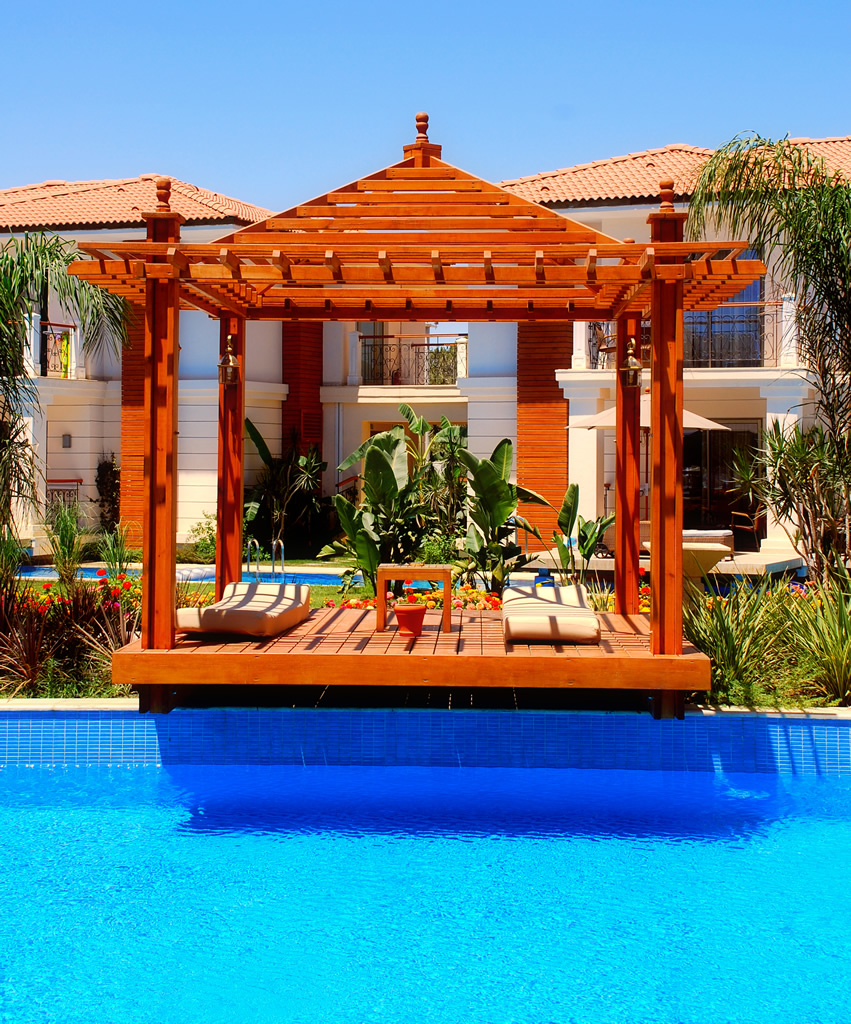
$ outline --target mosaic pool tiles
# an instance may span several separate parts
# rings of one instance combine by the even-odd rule
[[[285,709],[177,709],[167,716],[140,715],[132,711],[0,711],[0,764],[209,764],[402,765],[486,767],[551,767],[790,773],[839,775],[851,773],[851,720],[727,714],[711,716],[687,715],[684,721],[654,721],[648,715],[562,712]]]

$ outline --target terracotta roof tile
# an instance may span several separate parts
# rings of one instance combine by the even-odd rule
[[[538,203],[576,203],[611,200],[633,200],[654,199],[658,197],[660,180],[673,177],[676,195],[688,196],[701,165],[711,154],[711,150],[684,144],[673,144],[659,148],[501,182],[502,187],[522,197]],[[815,140],[802,138],[789,140],[794,143],[808,146],[816,154],[824,158],[831,168],[851,172],[851,136]]]
[[[50,181],[0,191],[0,230],[52,230],[100,226],[140,226],[144,224],[142,213],[154,210],[157,204],[155,182],[160,175],[145,174],[135,178],[95,181]],[[270,211],[172,178],[171,208],[183,215],[188,223],[229,222],[249,224],[270,216]]]

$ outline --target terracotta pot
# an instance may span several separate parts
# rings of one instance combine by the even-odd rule
[[[426,606],[421,604],[398,604],[394,609],[399,632],[403,636],[421,636]]]

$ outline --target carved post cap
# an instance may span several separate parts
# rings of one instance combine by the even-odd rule
[[[424,112],[420,112],[415,115],[417,132],[416,142],[428,142],[429,115]]]
[[[660,181],[660,210],[667,211],[674,209],[674,183],[673,179],[668,178]]]
[[[160,177],[155,180],[157,203],[157,212],[170,212],[171,179],[167,177]]]

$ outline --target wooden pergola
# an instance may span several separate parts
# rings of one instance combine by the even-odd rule
[[[74,263],[69,270],[145,309],[145,437],[144,597],[141,644],[134,657],[175,648],[176,480],[179,310],[197,308],[220,321],[220,357],[231,349],[238,365],[236,385],[220,384],[217,589],[241,577],[245,323],[249,321],[611,321],[617,321],[617,367],[625,364],[630,338],[639,338],[641,320],[651,320],[651,388],[653,451],[651,495],[651,570],[653,582],[649,652],[667,662],[682,655],[682,449],[683,311],[714,309],[766,272],[761,261],[738,258],[749,247],[746,241],[695,243],[683,241],[684,214],[673,206],[673,182],[662,181],[660,210],[650,215],[650,244],[620,242],[442,161],[440,147],[428,141],[428,117],[417,114],[417,138],[400,162],[210,244],[184,244],[180,237],[181,216],[170,209],[170,181],[157,180],[157,209],[146,214],[147,240],[80,246],[92,258]],[[638,612],[639,388],[628,387],[617,373],[615,589],[618,615],[633,616]]]

